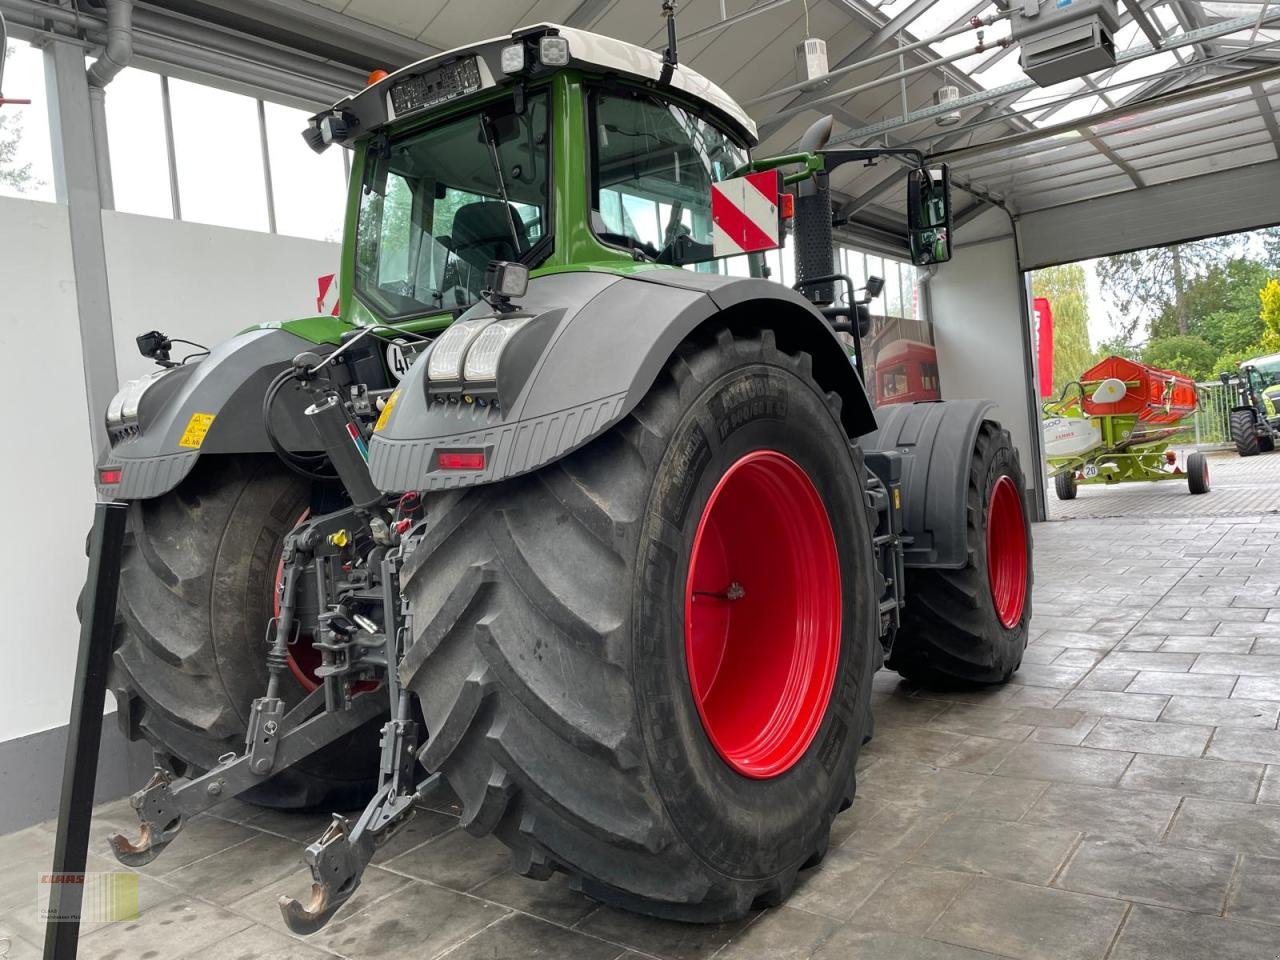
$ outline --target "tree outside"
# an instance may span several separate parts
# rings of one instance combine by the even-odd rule
[[[1089,314],[1085,272],[1080,263],[1042,269],[1033,273],[1033,296],[1048,298],[1052,310],[1054,354],[1053,368],[1053,388],[1056,395],[1066,383],[1075,379],[1093,363],[1094,354],[1090,344],[1088,325]]]

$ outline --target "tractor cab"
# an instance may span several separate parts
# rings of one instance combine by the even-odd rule
[[[1232,437],[1239,453],[1244,457],[1272,450],[1280,427],[1280,354],[1273,354],[1242,362],[1238,372],[1223,372],[1220,376],[1223,384],[1234,391],[1230,415]]]
[[[720,87],[678,62],[674,44],[663,54],[576,29],[541,23],[506,36],[444,53],[388,74],[374,74],[368,87],[312,117],[303,136],[316,151],[337,144],[355,152],[341,287],[341,317],[358,326],[391,322],[419,332],[443,328],[482,299],[491,262],[513,263],[537,276],[571,269],[635,273],[663,267],[682,267],[695,272],[766,276],[762,252],[782,245],[793,210],[804,256],[797,265],[804,295],[825,306],[839,297],[831,254],[831,210],[827,178],[837,164],[894,155],[909,164],[909,214],[913,259],[923,265],[950,258],[949,184],[945,167],[929,169],[914,150],[824,150],[827,132],[806,135],[804,153],[753,161],[756,124]],[[849,281],[847,304],[858,302]]]

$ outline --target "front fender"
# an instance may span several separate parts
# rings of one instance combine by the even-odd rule
[[[967,561],[967,493],[971,460],[978,432],[995,403],[988,400],[954,400],[912,403],[883,406],[876,411],[881,428],[861,442],[869,457],[879,451],[895,451],[902,455],[903,531],[912,539],[903,552],[906,566],[961,569]]]
[[[680,343],[710,320],[773,326],[781,346],[796,341],[814,356],[814,367],[826,389],[842,393],[845,424],[852,436],[875,428],[867,397],[841,345],[821,315],[797,293],[768,281],[666,269],[623,275],[593,271],[551,274],[533,279],[518,308],[536,317],[504,353],[498,376],[498,404],[430,401],[425,374],[430,350],[420,356],[403,381],[394,410],[370,441],[370,469],[375,484],[384,491],[434,490],[493,482],[541,468],[607,431],[640,403]],[[484,470],[442,470],[437,460],[440,449],[482,450],[486,453]],[[486,315],[475,310],[464,317]]]
[[[144,499],[158,496],[174,488],[191,470],[202,453],[249,453],[270,451],[261,415],[262,400],[269,381],[299,353],[309,350],[325,355],[333,347],[317,345],[280,329],[247,331],[213,348],[205,359],[165,375],[142,397],[136,433],[115,442],[99,461],[99,470],[121,470],[120,483],[97,487],[100,499]],[[272,422],[286,447],[294,450],[315,446],[315,440],[301,430],[305,425],[284,404]],[[189,429],[203,417],[211,417],[206,433]]]

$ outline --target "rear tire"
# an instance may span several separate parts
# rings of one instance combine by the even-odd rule
[[[1230,415],[1230,424],[1232,439],[1240,456],[1247,457],[1256,455],[1260,452],[1261,446],[1254,415],[1250,410],[1233,410]]]
[[[1192,495],[1206,494],[1211,490],[1210,484],[1208,463],[1203,453],[1197,451],[1190,454],[1187,459],[1187,477],[1189,490]]]
[[[734,918],[788,896],[799,870],[822,859],[833,817],[853,800],[856,755],[871,729],[869,691],[879,652],[862,455],[840,427],[838,397],[816,385],[809,355],[778,350],[771,330],[738,335],[722,328],[698,343],[684,343],[635,412],[586,447],[533,474],[439,497],[427,504],[427,525],[402,578],[413,612],[413,638],[401,673],[418,696],[433,735],[419,757],[430,772],[440,771],[462,803],[462,825],[476,836],[493,832],[511,848],[518,872],[541,879],[563,869],[584,893],[607,904],[661,917],[706,923]],[[770,595],[766,567],[785,580],[809,560],[763,541],[745,572],[732,570],[732,551],[709,539],[703,522],[731,476],[756,456],[781,456],[800,470],[825,512],[838,564],[829,694],[809,717],[813,727],[774,768],[747,774],[748,759],[735,760],[733,735],[701,717],[710,697],[696,701],[691,677],[701,662],[686,636],[686,601],[743,602],[725,615],[725,624],[758,624],[779,609],[745,606]],[[735,660],[726,625],[711,684],[725,671],[736,682],[723,688],[747,718],[753,705],[771,702],[748,658]],[[730,562],[724,595],[697,592],[689,573],[695,543]],[[799,653],[773,674],[810,689]],[[731,529],[769,530],[771,504],[761,503],[752,522]],[[803,619],[792,615],[774,624],[780,645]],[[700,636],[705,611],[690,615],[690,634]],[[737,609],[760,611],[761,616],[735,620]],[[802,576],[795,595],[811,596]],[[720,748],[708,731],[721,730]]]
[[[227,752],[242,753],[249,707],[266,689],[266,632],[272,609],[272,590],[284,537],[310,502],[310,487],[271,457],[204,457],[176,489],[155,499],[131,502],[122,565],[109,685],[117,700],[119,721],[129,739],[146,739],[157,750],[157,761],[179,774],[208,770]],[[304,808],[325,805],[348,810],[363,804],[376,786],[379,722],[374,721],[243,794],[240,798],[269,807]],[[291,674],[282,681],[282,697],[290,705],[305,692]]]
[[[1054,479],[1055,491],[1057,498],[1062,501],[1074,500],[1077,495],[1078,485],[1076,480],[1075,471],[1056,475]]]
[[[1022,494],[1025,488],[1022,470],[1008,431],[992,421],[982,422],[972,454],[967,497],[967,563],[961,570],[907,568],[902,626],[894,642],[888,665],[910,679],[934,683],[997,683],[1007,681],[1021,664],[1031,613],[1031,530]]]

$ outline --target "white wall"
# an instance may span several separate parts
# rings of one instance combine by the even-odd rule
[[[87,410],[67,209],[57,204],[0,197],[0,348],[4,351],[5,393],[9,416],[6,467],[0,477],[0,585],[0,602],[5,626],[0,635],[0,741],[67,723],[78,635],[75,601],[85,573],[84,536],[91,523],[94,494]]]
[[[947,399],[989,398],[996,402],[995,416],[1009,429],[1018,448],[1029,488],[1041,486],[1039,448],[1032,436],[1033,424],[1027,403],[1033,361],[1026,348],[1024,303],[1026,295],[1012,234],[967,244],[961,233],[951,261],[939,268],[928,284],[930,315],[933,321],[942,391]]]
[[[0,552],[0,604],[6,624],[0,636],[0,742],[67,723],[79,627],[74,605],[85,575],[84,538],[92,520],[93,468],[67,210],[56,204],[0,197],[0,345],[6,348],[6,393],[14,423],[0,489],[0,522],[5,546]],[[155,328],[210,345],[253,323],[315,314],[316,277],[337,270],[340,248],[335,244],[110,212],[103,216],[119,377],[126,380],[155,368],[136,353],[135,335]]]
[[[139,356],[134,337],[153,329],[210,346],[253,324],[315,314],[316,278],[339,269],[339,244],[107,211],[103,218],[119,378],[124,381],[156,369],[153,363]],[[182,357],[182,345],[175,345],[174,357]]]

